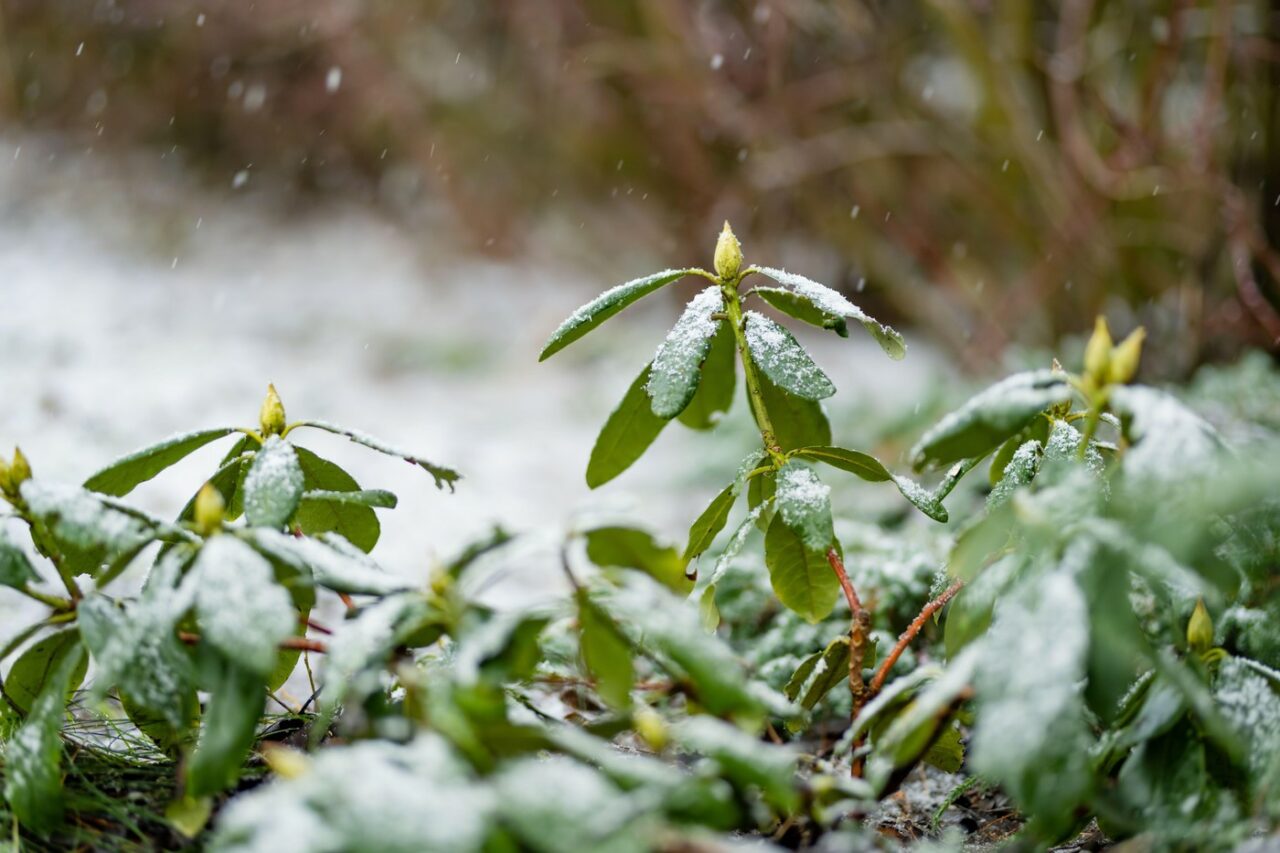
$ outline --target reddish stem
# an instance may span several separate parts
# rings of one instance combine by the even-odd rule
[[[911,642],[921,631],[928,620],[954,597],[964,585],[964,580],[957,580],[937,597],[926,604],[919,614],[899,637],[896,644],[883,661],[874,676],[869,688],[867,699],[874,697],[883,686],[891,669]]]
[[[862,677],[862,670],[870,624],[869,614],[862,604],[849,578],[841,557],[833,547],[827,550],[827,559],[840,584],[851,612],[849,678],[849,682],[853,703],[852,719],[856,719],[865,701],[866,695],[865,687]],[[855,758],[851,766],[851,774],[856,777],[860,777],[862,773],[862,765],[860,759]]]
[[[322,653],[328,652],[327,645],[322,641],[304,637],[290,637],[280,642],[279,647],[283,649],[292,649]],[[201,643],[201,635],[190,632],[180,631],[177,636],[184,644],[193,645]]]

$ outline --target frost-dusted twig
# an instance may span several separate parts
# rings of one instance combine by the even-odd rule
[[[328,653],[328,645],[322,641],[304,637],[287,637],[278,644],[282,650],[296,650],[309,652]],[[178,636],[179,640],[189,645],[194,645],[201,642],[201,635],[193,632],[179,631]]]
[[[840,556],[834,548],[829,548],[826,557],[840,584],[851,612],[849,678],[849,683],[852,700],[851,720],[856,719],[866,701],[867,693],[862,677],[862,665],[865,658],[866,644],[870,629],[870,620],[868,612],[863,606],[850,579]],[[862,770],[861,761],[855,757],[851,766],[851,774],[856,777],[861,775]]]
[[[927,603],[918,615],[901,634],[892,650],[886,656],[874,675],[868,690],[868,699],[874,697],[883,686],[891,669],[911,642],[920,632],[928,620],[954,597],[964,585],[964,581],[958,579],[937,597]]]

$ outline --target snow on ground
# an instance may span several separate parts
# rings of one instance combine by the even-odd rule
[[[78,483],[109,459],[180,430],[224,424],[253,424],[268,381],[279,389],[291,418],[320,418],[365,430],[465,473],[455,495],[437,492],[424,472],[319,432],[305,436],[307,446],[345,465],[366,488],[390,488],[401,497],[400,509],[383,514],[384,533],[375,555],[400,575],[423,578],[431,557],[444,558],[498,522],[514,531],[560,529],[590,517],[626,512],[677,540],[717,487],[707,477],[728,480],[749,446],[747,433],[696,435],[673,425],[633,470],[593,493],[582,478],[596,431],[654,350],[694,288],[655,296],[543,365],[536,361],[540,346],[563,317],[602,289],[647,271],[620,268],[612,281],[593,281],[550,260],[494,262],[458,251],[444,214],[427,215],[413,231],[361,206],[283,202],[262,188],[210,190],[155,157],[103,155],[45,138],[0,138],[0,447],[20,442],[40,477]],[[924,385],[926,365],[938,363],[916,344],[905,362],[888,362],[866,335],[851,341],[800,333],[843,394],[877,393],[905,397]],[[212,470],[226,447],[215,443],[135,492],[133,498],[157,514],[172,515]],[[545,586],[548,580],[532,566],[520,586]],[[655,268],[698,259],[662,258]]]

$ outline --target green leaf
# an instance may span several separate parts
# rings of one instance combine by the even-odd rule
[[[628,390],[622,401],[605,422],[593,448],[586,472],[586,481],[589,487],[594,489],[618,476],[633,464],[653,442],[669,421],[653,414],[646,388],[650,375],[650,366],[646,366]]]
[[[911,479],[893,474],[881,463],[869,454],[838,447],[803,447],[793,452],[792,456],[821,462],[854,474],[870,482],[892,481],[903,496],[923,513],[937,521],[946,522],[949,516],[938,495],[930,492]]]
[[[386,490],[366,490],[336,491],[320,489],[304,491],[301,497],[302,502],[334,503],[360,506],[392,509],[396,507],[399,498],[393,493]]]
[[[0,530],[0,585],[21,589],[29,583],[40,580],[38,574],[31,563],[25,551],[12,541],[6,532]]]
[[[191,659],[176,635],[176,624],[190,607],[190,596],[177,588],[182,567],[191,559],[192,547],[184,545],[174,548],[156,563],[138,600],[124,610],[101,594],[86,596],[77,609],[79,625],[84,644],[92,653],[96,666],[92,693],[101,698],[112,686],[119,686],[138,707],[159,715],[175,729],[181,729],[188,718],[183,705],[195,683]]]
[[[298,507],[304,488],[304,475],[297,456],[292,446],[277,436],[270,436],[255,456],[244,479],[244,504],[246,519],[251,526],[280,529],[286,525]]]
[[[629,281],[604,292],[594,300],[578,309],[560,325],[544,346],[538,361],[544,361],[552,355],[579,339],[604,322],[645,296],[693,272],[688,269],[677,270],[669,269]]]
[[[729,723],[704,716],[688,717],[672,727],[672,737],[683,748],[705,756],[719,765],[720,773],[741,789],[759,789],[767,802],[784,814],[794,812],[799,806],[800,792],[796,782],[797,753],[791,748],[769,744]]]
[[[900,360],[905,356],[906,346],[901,334],[888,325],[880,323],[851,302],[838,292],[803,276],[772,268],[756,268],[756,271],[782,284],[809,301],[819,310],[827,314],[853,319],[862,324],[891,359]]]
[[[60,732],[66,711],[66,696],[72,676],[83,667],[83,652],[77,647],[72,654],[66,655],[45,682],[26,721],[5,745],[5,781],[4,792],[15,817],[28,828],[43,832],[52,828],[61,817],[63,809],[61,768],[62,748]]]
[[[960,730],[953,719],[943,725],[940,732],[935,735],[922,757],[921,761],[947,773],[957,773],[962,769],[964,758],[964,747]]]
[[[406,582],[389,574],[366,554],[335,533],[323,533],[313,537],[295,537],[267,528],[254,528],[242,532],[243,538],[264,556],[278,560],[306,574],[317,584],[337,592],[354,594],[384,595],[406,589]]]
[[[294,446],[303,471],[305,491],[293,521],[305,534],[311,536],[324,532],[336,532],[365,552],[370,552],[380,538],[380,523],[372,508],[376,503],[364,504],[337,497],[337,495],[376,494],[363,492],[354,478],[339,466],[305,448]],[[335,496],[331,498],[317,499],[310,496],[318,493]],[[390,496],[387,506],[394,506],[395,498],[389,493],[382,493]]]
[[[23,712],[30,712],[39,695],[51,678],[60,673],[62,661],[70,656],[75,656],[81,663],[69,674],[67,691],[64,702],[83,682],[88,666],[88,658],[83,652],[79,631],[73,628],[52,634],[31,645],[14,663],[4,681],[4,692]]]
[[[630,694],[635,678],[634,660],[630,643],[612,619],[590,600],[584,591],[577,594],[581,653],[587,669],[595,679],[597,691],[602,699],[615,709],[624,710],[631,706]]]
[[[840,591],[839,583],[823,552],[806,548],[803,539],[783,520],[780,512],[770,525],[765,538],[765,560],[775,594],[782,603],[810,623],[817,623],[832,612]]]
[[[840,337],[848,337],[848,328],[844,318],[838,315],[825,312],[809,299],[784,288],[755,287],[751,292],[776,309],[794,318],[814,326],[836,332]]]
[[[436,464],[407,451],[400,449],[372,436],[360,431],[339,426],[325,421],[310,420],[298,423],[296,427],[306,427],[318,429],[346,437],[351,441],[389,456],[398,457],[409,463],[414,464],[431,474],[437,487],[442,489],[447,486],[452,493],[456,482],[462,478],[458,472],[450,468]]]
[[[648,532],[633,528],[612,526],[593,529],[585,534],[587,556],[596,566],[629,568],[645,572],[666,586],[678,592],[687,593],[692,587],[692,581],[685,575],[685,563],[673,547],[659,545]]]
[[[221,496],[225,505],[224,518],[228,521],[236,520],[243,513],[243,481],[253,456],[252,450],[258,445],[251,437],[245,436],[234,444],[222,461],[218,469],[207,482],[215,488]],[[195,496],[193,495],[180,512],[178,520],[182,522],[191,522],[194,518]]]
[[[690,528],[688,540],[684,553],[684,561],[687,563],[703,553],[709,548],[718,534],[725,526],[738,496],[732,483],[715,497]]]
[[[750,311],[745,314],[744,331],[751,356],[760,369],[773,383],[792,395],[811,401],[819,400],[833,395],[837,389],[787,330],[760,314]]]
[[[363,609],[355,616],[336,627],[329,643],[329,653],[326,658],[320,705],[322,724],[312,729],[318,736],[323,734],[339,705],[345,701],[359,702],[377,689],[390,654],[430,611],[424,596],[412,593],[399,593],[390,595]]]
[[[830,445],[832,438],[831,427],[820,403],[798,397],[783,390],[770,381],[767,375],[760,375],[761,399],[774,428],[774,436],[781,450],[785,452],[801,447]],[[752,414],[756,414],[753,407]]]
[[[659,417],[669,419],[679,414],[692,401],[698,386],[703,362],[707,356],[714,335],[723,323],[712,318],[713,314],[724,311],[723,296],[718,286],[712,286],[699,293],[689,304],[658,349],[651,365],[650,379],[646,387],[653,413]]]
[[[297,612],[287,591],[275,582],[275,573],[270,563],[249,545],[234,536],[214,536],[201,548],[193,569],[197,582],[195,604],[203,639],[246,670],[264,678],[275,667],[279,642],[293,635],[297,622]]]
[[[139,450],[120,458],[91,476],[84,484],[84,488],[95,492],[116,496],[126,495],[143,482],[149,480],[198,449],[237,430],[233,428],[217,428],[175,435],[149,447]]]
[[[830,642],[824,649],[809,656],[803,660],[784,688],[784,694],[793,701],[798,701],[805,708],[810,710],[832,689],[839,685],[848,683],[850,658],[850,638],[842,634]]]
[[[212,686],[198,742],[187,768],[187,795],[195,797],[208,796],[233,787],[240,781],[244,763],[254,743],[258,722],[264,710],[266,696],[261,675],[224,660],[220,665],[217,679]]]
[[[732,327],[726,322],[720,322],[712,339],[701,369],[701,378],[697,385],[697,390],[689,404],[678,415],[679,421],[687,427],[698,430],[708,430],[717,425],[733,404],[736,379],[737,351]]]
[[[165,716],[139,706],[124,690],[118,690],[117,695],[123,710],[130,721],[163,753],[171,758],[177,758],[181,749],[194,738],[201,711],[199,697],[194,685],[181,698],[179,704],[181,725],[175,728]]]
[[[800,462],[788,461],[777,473],[776,501],[781,520],[799,536],[806,549],[823,553],[834,541],[830,501],[830,488],[824,485],[810,467]]]
[[[940,466],[968,458],[984,456],[1029,425],[1039,414],[1052,407],[1071,399],[1072,392],[1064,374],[1049,369],[1015,374],[982,391],[928,430],[911,452],[913,464],[918,470],[928,466]]]

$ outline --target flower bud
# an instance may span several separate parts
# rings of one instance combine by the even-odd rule
[[[1144,327],[1139,327],[1132,332],[1118,345],[1112,350],[1108,373],[1108,380],[1113,383],[1127,383],[1135,376],[1140,361],[1142,347],[1145,337],[1145,331]]]
[[[1203,599],[1199,599],[1187,625],[1186,639],[1190,650],[1198,654],[1205,652],[1212,647],[1214,639],[1214,629],[1211,618],[1204,604]]]
[[[311,769],[311,760],[304,752],[290,747],[265,742],[261,751],[263,758],[269,767],[277,776],[287,779],[295,779],[305,775]]]
[[[661,751],[667,743],[669,738],[666,724],[659,714],[648,707],[642,706],[635,709],[633,716],[633,725],[636,732],[654,752]]]
[[[11,479],[11,467],[9,462],[0,454],[0,493],[7,494],[12,490]]]
[[[743,255],[740,243],[734,234],[727,220],[726,220],[717,242],[714,255],[714,268],[717,275],[723,280],[733,279],[740,271],[743,260]]]
[[[196,529],[201,535],[209,536],[221,529],[225,510],[225,502],[221,494],[212,484],[207,482],[200,490],[196,496],[194,508],[194,524]]]
[[[8,475],[8,486],[12,493],[17,494],[22,484],[32,478],[32,470],[28,460],[19,448],[15,446],[13,458]]]
[[[269,384],[267,395],[263,402],[260,412],[260,428],[264,437],[283,434],[286,424],[286,416],[283,404],[273,384]]]
[[[1100,315],[1096,319],[1095,329],[1087,344],[1084,355],[1084,367],[1086,374],[1100,386],[1106,383],[1113,342],[1105,318]]]

